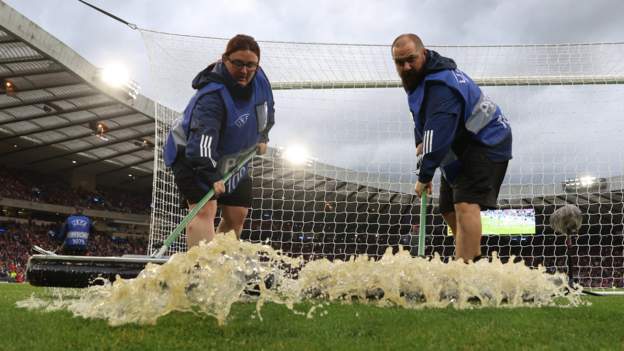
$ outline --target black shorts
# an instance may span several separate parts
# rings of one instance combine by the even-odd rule
[[[460,158],[462,162],[462,168],[453,186],[451,186],[442,176],[439,199],[439,209],[440,213],[454,212],[454,204],[462,202],[471,203],[480,205],[481,209],[492,209],[497,208],[497,200],[499,192],[507,170],[508,161],[498,162],[491,161],[487,156],[487,152],[485,148],[477,146],[470,146]]]
[[[180,193],[180,207],[185,209],[188,208],[188,203],[192,204],[196,204],[203,198],[206,193],[201,188],[194,170],[189,165],[179,159],[173,166],[174,180]],[[216,199],[219,205],[246,207],[251,207],[252,201],[252,182],[250,176],[245,176],[240,182],[232,193],[223,194]]]

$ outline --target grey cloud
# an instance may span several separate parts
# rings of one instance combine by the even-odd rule
[[[624,36],[624,27],[620,25],[619,14],[624,13],[624,2],[616,0],[599,0],[588,2],[574,2],[559,0],[545,2],[536,0],[512,1],[479,0],[470,2],[449,0],[416,2],[404,0],[376,1],[267,1],[195,1],[174,2],[161,0],[155,1],[133,1],[115,2],[100,0],[91,0],[95,4],[145,28],[198,35],[227,37],[243,31],[263,40],[370,43],[387,44],[399,33],[415,32],[421,35],[427,44],[456,44],[535,43],[600,41],[621,41]],[[114,55],[129,63],[137,80],[151,93],[147,60],[139,34],[75,1],[57,0],[8,0],[9,5],[14,7],[55,35],[97,65],[102,65]]]

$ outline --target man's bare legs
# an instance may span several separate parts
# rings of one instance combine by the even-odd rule
[[[452,212],[443,213],[442,215],[445,221],[450,228],[452,232],[452,234],[455,240],[455,249],[456,255],[460,250],[459,246],[460,244],[457,238],[458,238],[458,231],[456,218],[456,214],[454,211]]]
[[[461,202],[454,205],[455,211],[453,212],[444,213],[443,216],[447,224],[450,226],[454,236],[456,248],[455,253],[455,259],[463,259],[465,263],[481,255],[481,250],[480,246],[482,234],[482,227],[480,213],[480,208],[479,204]]]

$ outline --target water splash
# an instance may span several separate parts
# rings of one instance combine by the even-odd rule
[[[118,279],[114,282],[85,289],[49,289],[46,296],[33,296],[17,303],[18,307],[48,311],[67,310],[77,316],[107,320],[109,324],[115,326],[129,323],[144,324],[155,324],[158,318],[174,311],[189,312],[213,316],[221,326],[226,322],[232,305],[248,297],[250,292],[255,295],[257,316],[261,319],[260,309],[267,302],[279,303],[300,314],[305,314],[309,319],[320,310],[330,301],[349,303],[356,301],[382,307],[399,306],[410,309],[455,307],[460,308],[546,306],[577,306],[582,304],[580,286],[569,287],[565,274],[547,274],[544,268],[532,269],[519,262],[503,263],[495,257],[491,262],[484,260],[468,265],[458,262],[444,263],[437,257],[429,259],[411,257],[407,251],[402,250],[393,255],[390,248],[378,261],[362,256],[346,261],[315,260],[305,264],[301,259],[292,258],[267,246],[240,241],[232,234],[219,235],[211,242],[174,255],[163,265],[148,264],[136,279]],[[295,311],[295,305],[304,301],[312,301],[313,305],[306,313]]]

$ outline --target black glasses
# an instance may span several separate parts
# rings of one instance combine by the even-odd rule
[[[257,62],[245,62],[241,60],[236,60],[238,59],[233,60],[228,57],[226,59],[236,67],[236,68],[241,69],[245,67],[250,70],[256,70],[259,66]]]
[[[409,55],[409,56],[401,58],[394,58],[394,61],[397,66],[402,66],[406,63],[410,63],[411,64],[415,62],[417,58],[417,56],[415,55]]]

